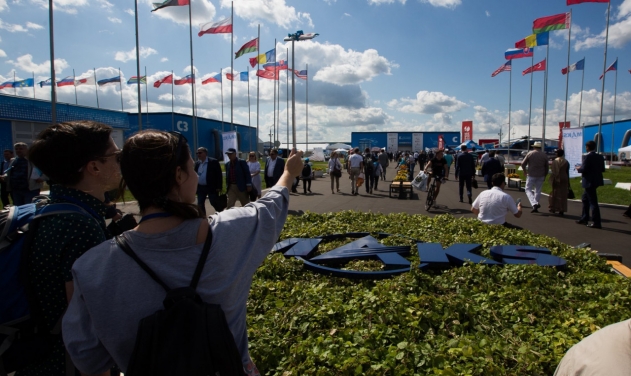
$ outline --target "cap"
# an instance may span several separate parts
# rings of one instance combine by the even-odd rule
[[[305,158],[304,162],[305,160],[305,162],[309,162],[309,158]]]
[[[228,148],[228,150],[224,153],[227,154],[231,154],[236,153],[236,149],[232,148]]]

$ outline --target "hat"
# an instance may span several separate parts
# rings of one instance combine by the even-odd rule
[[[537,141],[539,142],[535,142],[532,146],[532,147],[537,148],[541,148],[542,146],[541,142]]]
[[[231,154],[236,153],[236,149],[232,148],[228,148],[228,150],[224,153],[227,154]]]
[[[309,162],[309,158],[305,158],[304,162]]]

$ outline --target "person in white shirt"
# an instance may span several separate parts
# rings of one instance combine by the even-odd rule
[[[358,195],[358,187],[356,186],[356,182],[357,178],[362,171],[364,167],[363,158],[360,153],[359,148],[355,148],[353,154],[349,157],[348,166],[349,169],[348,172],[351,180],[352,192],[353,195]]]
[[[491,158],[488,150],[487,149],[483,155],[482,155],[480,159],[479,164],[482,165],[489,159]]]
[[[522,213],[521,203],[516,204],[510,195],[506,194],[503,190],[506,184],[505,181],[506,179],[504,173],[497,173],[492,176],[492,183],[493,187],[489,190],[483,191],[475,200],[472,205],[471,211],[478,216],[479,220],[487,224],[498,224],[509,228],[522,229],[520,227],[510,224],[506,221],[506,215],[509,211],[517,218],[521,217]]]

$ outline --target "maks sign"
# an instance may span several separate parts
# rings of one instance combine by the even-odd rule
[[[286,257],[295,257],[303,261],[306,268],[318,273],[340,277],[355,279],[381,279],[411,271],[411,262],[406,258],[411,252],[411,246],[386,246],[368,233],[349,233],[329,235],[313,238],[290,238],[277,243],[274,247],[273,252],[281,252]],[[483,247],[479,244],[455,244],[444,250],[441,244],[417,242],[417,250],[420,261],[418,268],[422,270],[431,269],[442,269],[454,266],[462,266],[465,262],[482,263],[488,265],[517,264],[529,264],[541,266],[551,266],[563,270],[566,266],[566,261],[562,258],[551,255],[551,251],[545,248],[518,245],[498,246],[491,247],[490,251],[492,259],[485,258],[475,253]],[[339,267],[353,260],[378,260],[384,264],[384,270],[376,271],[359,271],[340,269]],[[313,256],[322,241],[341,240],[348,238],[358,239],[321,255]],[[381,233],[376,236],[380,239],[386,238],[393,235]]]

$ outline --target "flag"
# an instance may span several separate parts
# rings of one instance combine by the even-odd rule
[[[57,86],[59,87],[73,85],[73,86],[75,85],[75,81],[73,76],[69,76],[65,78],[58,82],[57,81]]]
[[[50,77],[49,79],[42,81],[41,81],[38,83],[40,87],[47,86],[51,86],[52,82]]]
[[[13,83],[13,87],[15,88],[26,87],[33,87],[34,85],[34,80],[33,78],[29,78],[29,79],[22,80],[20,81],[16,81]]]
[[[172,6],[182,6],[189,5],[189,0],[167,0],[161,3],[152,3],[152,4],[154,8],[151,12],[156,11],[162,8]]]
[[[256,74],[256,76],[257,76],[268,79],[278,80],[279,78],[278,72],[273,70],[258,70]]]
[[[8,81],[1,84],[0,85],[0,89],[9,88],[13,88],[14,81]]]
[[[90,75],[92,76],[81,78],[75,79],[75,86],[83,85],[86,84],[91,85],[95,85],[95,80],[94,76]]]
[[[571,5],[579,4],[588,2],[597,3],[608,3],[611,1],[607,0],[567,0],[567,4],[568,6]]]
[[[521,40],[515,43],[515,48],[532,48],[532,47],[548,45],[549,43],[549,32],[537,34],[532,34]]]
[[[200,37],[205,34],[231,33],[232,33],[233,29],[232,21],[232,17],[216,22],[210,22],[200,25],[200,30],[197,35]]]
[[[249,77],[248,72],[238,72],[234,75],[229,73],[226,74],[226,78],[229,80],[236,81],[248,81]]]
[[[617,63],[618,59],[616,57],[616,60],[606,69],[605,73],[610,72],[608,71],[613,71],[617,70]],[[605,75],[601,75],[599,79],[602,79],[604,76]]]
[[[145,76],[141,76],[139,81],[137,76],[132,76],[127,82],[128,86],[130,84],[139,84],[137,83],[143,84],[147,84],[147,77]]]
[[[221,73],[219,73],[214,76],[208,78],[202,81],[202,85],[204,85],[210,83],[221,83],[222,81],[222,77]]]
[[[275,71],[286,70],[288,69],[288,65],[286,61],[284,60],[280,60],[280,61],[272,63],[264,64],[263,66],[264,70],[272,71],[277,70]]]
[[[193,75],[188,75],[180,79],[176,79],[174,83],[176,85],[181,85],[194,83],[195,78],[194,77]]]
[[[294,74],[299,78],[306,80],[308,76],[307,74],[307,70],[303,70],[299,71],[297,70],[293,70]]]
[[[527,75],[525,74],[531,73],[537,71],[545,71],[546,67],[546,61],[545,59],[540,62],[528,68],[522,72],[522,75]]]
[[[258,38],[256,38],[252,40],[243,45],[235,54],[235,59],[243,55],[244,54],[252,52],[256,52],[258,49]]]
[[[533,23],[533,33],[537,34],[555,30],[568,29],[571,23],[571,17],[569,12],[550,16],[544,17],[536,19]]]
[[[155,82],[154,82],[153,86],[156,88],[158,88],[163,84],[173,84],[173,74],[166,76],[163,78]]]
[[[112,83],[119,83],[121,82],[121,78],[120,76],[116,76],[116,77],[109,78],[100,80],[97,82],[99,86],[103,86]]]
[[[518,59],[519,58],[532,57],[533,55],[533,50],[529,48],[524,48],[522,49],[509,49],[505,52],[505,56],[506,60]]]
[[[585,60],[583,57],[583,59],[569,66],[569,70],[566,66],[566,68],[562,68],[562,74],[564,75],[568,73],[569,72],[577,70],[584,70],[584,64]]]
[[[273,49],[263,54],[258,55],[257,57],[251,58],[249,59],[250,61],[251,66],[254,67],[258,64],[264,64],[270,62],[275,62],[276,58],[276,51],[277,50]]]
[[[500,73],[506,71],[511,71],[512,64],[512,60],[509,60],[499,68],[493,72],[491,77],[494,77]]]

